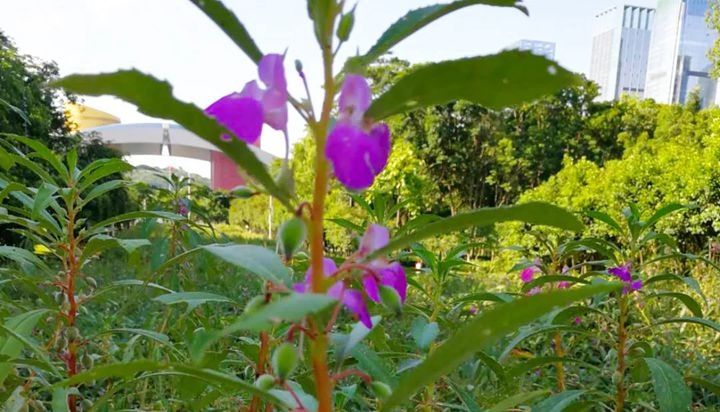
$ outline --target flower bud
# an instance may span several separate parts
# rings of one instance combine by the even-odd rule
[[[618,385],[623,380],[623,376],[619,371],[615,371],[612,376],[612,382],[614,385]]]
[[[302,73],[303,69],[303,65],[301,61],[298,59],[296,59],[294,63],[295,63],[295,68],[298,73]]]
[[[387,399],[392,393],[392,388],[388,385],[383,382],[379,381],[373,381],[371,384],[371,389],[374,395],[378,398],[382,400]]]
[[[307,236],[307,229],[303,220],[297,217],[294,217],[284,222],[278,230],[278,238],[282,254],[289,260],[301,247]]]
[[[281,381],[285,381],[288,376],[292,373],[297,365],[297,355],[295,347],[288,343],[284,343],[277,347],[273,354],[272,363],[273,368],[278,377]]]
[[[355,7],[347,13],[341,16],[337,29],[336,34],[339,40],[343,41],[343,42],[347,41],[353,28],[354,24],[354,15]]]
[[[380,286],[379,291],[380,296],[382,302],[384,306],[393,311],[398,315],[402,313],[402,302],[400,297],[396,290],[390,287],[384,286]]]
[[[265,306],[265,296],[261,295],[257,296],[256,296],[249,300],[244,309],[244,314],[248,315],[253,313],[263,306],[264,304]]]
[[[254,384],[257,388],[261,390],[266,391],[270,390],[274,385],[275,381],[275,379],[272,375],[266,374],[262,374],[264,375],[259,376],[255,382]]]
[[[68,344],[68,340],[65,336],[61,335],[56,339],[55,344],[55,349],[59,352],[64,351]]]
[[[55,302],[59,305],[61,305],[65,303],[65,295],[61,292],[54,292],[54,294],[53,294]]]

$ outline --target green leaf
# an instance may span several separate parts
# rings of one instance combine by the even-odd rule
[[[74,93],[93,96],[112,95],[137,106],[139,111],[149,116],[173,120],[221,150],[269,192],[273,196],[290,209],[289,195],[277,185],[265,166],[248,147],[244,142],[237,139],[230,141],[224,141],[221,136],[229,132],[195,105],[177,100],[172,96],[172,87],[167,83],[133,69],[106,74],[92,75],[72,75],[56,81],[53,85]]]
[[[188,312],[198,306],[208,302],[215,302],[234,303],[231,299],[220,295],[204,292],[178,292],[174,293],[170,293],[158,296],[152,300],[168,305],[184,303],[188,304]]]
[[[314,24],[314,29],[317,40],[321,45],[331,38],[333,31],[332,23],[334,22],[334,18],[338,12],[337,4],[335,0],[307,0],[308,14]]]
[[[257,388],[253,385],[243,381],[234,376],[229,375],[213,370],[182,364],[168,364],[145,360],[127,362],[97,366],[89,370],[81,372],[68,379],[62,381],[54,385],[54,387],[69,387],[92,381],[116,377],[128,379],[139,373],[160,372],[168,372],[167,375],[187,376],[210,383],[224,389],[227,394],[238,391],[258,396],[263,399],[276,405],[284,405],[282,401],[274,396]]]
[[[459,385],[454,383],[455,382],[450,382],[450,386],[455,393],[456,393],[467,409],[468,412],[484,412],[482,408],[478,405],[474,398],[473,394],[463,388]]]
[[[550,393],[550,391],[546,389],[529,392],[521,393],[509,397],[505,399],[494,405],[489,409],[485,412],[504,412],[509,409],[524,404],[533,400],[539,397],[544,396]]]
[[[689,389],[685,384],[682,375],[669,365],[662,361],[655,358],[643,358],[650,372],[656,397],[659,407],[660,412],[679,412],[690,411],[692,399],[692,395]]]
[[[62,163],[61,158],[54,153],[46,146],[39,141],[31,138],[4,133],[0,133],[0,135],[3,135],[20,142],[31,148],[34,152],[32,154],[44,160],[55,169],[58,174],[64,178],[69,177],[68,171],[64,164]]]
[[[292,283],[288,270],[283,264],[278,255],[272,251],[263,247],[254,245],[216,244],[202,246],[202,248],[213,255],[231,264],[258,276],[267,281],[270,281],[278,285],[290,286]]]
[[[114,158],[112,159],[99,159],[94,161],[82,170],[78,178],[78,184],[79,192],[83,193],[88,188],[97,181],[114,174],[127,172],[133,170],[133,166],[120,159]]]
[[[362,322],[357,322],[353,327],[352,331],[348,334],[341,334],[337,333],[332,335],[332,340],[335,346],[335,352],[336,362],[339,364],[350,355],[354,347],[359,343],[379,324],[382,319],[382,316],[374,316],[371,318],[372,324],[372,328],[368,329]]]
[[[107,334],[118,334],[122,333],[142,336],[169,347],[177,353],[181,353],[174,346],[167,335],[155,331],[143,329],[133,328],[116,328],[104,331],[96,336],[99,336]]]
[[[358,368],[374,378],[390,385],[393,386],[397,379],[396,375],[391,372],[376,352],[361,343],[356,346],[352,351],[352,355],[358,364]]]
[[[720,332],[720,324],[707,319],[700,318],[694,317],[683,317],[679,318],[675,318],[662,320],[655,323],[655,325],[667,324],[672,323],[692,323],[707,327],[713,329],[718,332]]]
[[[700,386],[708,390],[715,395],[720,396],[720,385],[712,382],[701,377],[693,376],[688,376],[684,379],[689,382]]]
[[[9,246],[0,246],[0,257],[12,260],[21,265],[31,265],[46,271],[50,270],[46,264],[39,258],[31,252],[25,249]]]
[[[553,291],[524,298],[496,306],[483,312],[467,323],[441,345],[434,350],[423,363],[403,376],[391,396],[383,406],[382,411],[389,411],[405,402],[419,389],[452,371],[475,352],[496,342],[511,332],[555,309],[573,302],[618,289],[622,285],[616,284],[599,284],[566,290]]]
[[[215,0],[191,0],[192,3],[201,10],[254,62],[257,63],[261,60],[263,54],[258,47],[244,26],[233,12],[228,9],[221,1]]]
[[[575,283],[586,284],[592,283],[586,279],[581,278],[573,276],[559,275],[544,275],[534,279],[530,282],[524,284],[521,289],[523,292],[527,292],[535,287],[539,287],[549,283],[562,282],[567,282],[571,284],[577,284]]]
[[[87,193],[82,200],[81,205],[82,206],[86,205],[93,200],[105,194],[106,193],[129,185],[129,182],[122,180],[111,180],[96,186]]]
[[[69,412],[68,403],[69,389],[62,387],[57,387],[53,389],[52,402],[52,412]]]
[[[554,62],[526,51],[504,51],[495,55],[468,58],[425,65],[404,76],[387,91],[376,99],[366,113],[366,117],[374,121],[381,120],[393,115],[429,106],[442,104],[457,100],[465,100],[482,105],[491,109],[500,109],[526,102],[554,93],[576,82],[577,77]]]
[[[660,298],[667,297],[676,299],[680,301],[692,312],[694,316],[699,318],[703,317],[701,305],[690,296],[686,294],[677,292],[659,292],[647,296],[648,299],[655,298]]]
[[[542,202],[529,202],[520,205],[481,209],[470,212],[458,214],[454,216],[431,223],[419,228],[411,233],[393,239],[389,244],[369,255],[365,260],[369,261],[397,249],[403,248],[427,238],[477,226],[485,226],[500,222],[517,221],[531,224],[552,226],[557,228],[579,232],[583,230],[584,226],[573,214],[561,208]]]
[[[429,347],[439,334],[439,327],[437,322],[428,323],[426,319],[422,317],[416,317],[411,326],[411,334],[418,348],[425,350],[429,348]]]
[[[561,412],[565,410],[586,392],[583,390],[571,390],[569,391],[565,391],[551,396],[535,405],[532,409],[533,412]]]
[[[109,226],[122,222],[140,219],[164,219],[173,221],[185,219],[182,216],[174,213],[159,211],[135,211],[114,216],[98,223],[89,228],[87,232],[81,233],[80,238],[86,238],[103,232]]]
[[[448,3],[432,5],[409,11],[407,14],[387,28],[386,30],[368,52],[362,56],[350,59],[349,66],[362,65],[368,65],[387,52],[393,47],[416,32],[444,16],[466,7],[476,5],[483,5],[510,7],[516,7],[527,14],[527,9],[517,0],[461,0]]]
[[[54,200],[53,195],[58,191],[58,187],[47,183],[43,183],[38,189],[33,201],[31,217],[34,219],[38,219],[40,215],[50,204]]]
[[[124,249],[128,254],[132,254],[137,249],[151,245],[150,241],[146,239],[120,239],[105,235],[96,235],[89,240],[82,251],[80,262],[82,262],[97,254],[101,253],[107,250],[120,247]]]
[[[685,205],[677,203],[672,203],[662,207],[653,214],[648,220],[643,223],[643,227],[647,229],[652,227],[656,223],[664,217],[676,211],[692,207],[692,205]]]
[[[608,214],[598,211],[589,211],[584,214],[593,219],[601,221],[616,230],[616,234],[620,235],[624,232],[620,224]]]
[[[40,318],[46,314],[47,310],[41,309],[26,312],[11,318],[7,319],[3,326],[7,329],[12,331],[18,335],[26,338],[30,336],[35,325],[39,322]],[[19,356],[25,343],[15,337],[7,336],[0,336],[0,356],[4,356],[11,360]],[[2,385],[12,369],[12,363],[0,363],[0,385]]]

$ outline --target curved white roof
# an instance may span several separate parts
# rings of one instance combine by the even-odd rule
[[[212,151],[221,151],[213,145],[179,125],[170,123],[135,123],[133,124],[112,124],[84,130],[83,134],[94,134],[104,142],[128,155],[162,155],[162,146],[167,145],[171,156],[178,156],[210,161]],[[274,160],[274,156],[253,145],[248,146],[263,163],[268,164]]]

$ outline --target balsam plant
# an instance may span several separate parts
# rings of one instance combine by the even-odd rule
[[[322,73],[306,73],[300,60],[288,71],[285,54],[262,52],[239,19],[218,0],[191,1],[223,31],[257,66],[259,82],[251,79],[241,90],[224,96],[204,110],[174,98],[169,84],[133,69],[98,75],[72,75],[54,83],[70,92],[87,95],[112,95],[132,103],[149,116],[173,120],[229,155],[248,178],[252,193],[263,192],[277,199],[292,217],[277,234],[283,256],[261,246],[228,243],[203,245],[174,254],[148,276],[169,271],[196,254],[206,253],[257,277],[262,285],[258,295],[247,301],[242,313],[224,313],[220,326],[197,314],[206,302],[236,302],[232,299],[203,291],[181,292],[167,291],[153,300],[166,305],[186,304],[188,321],[197,328],[184,332],[186,356],[169,356],[77,368],[72,362],[89,343],[68,319],[78,313],[76,305],[61,303],[57,317],[63,321],[69,347],[51,358],[39,347],[36,353],[54,372],[40,384],[41,391],[52,392],[54,409],[77,411],[79,396],[93,381],[175,379],[188,401],[182,407],[201,410],[223,396],[246,411],[283,410],[330,412],[356,405],[363,409],[390,411],[404,406],[423,388],[426,392],[418,404],[427,411],[445,407],[433,385],[473,360],[473,356],[533,321],[550,315],[576,301],[602,299],[612,291],[623,300],[623,282],[603,282],[502,300],[501,304],[481,309],[457,322],[442,341],[432,322],[441,320],[439,313],[412,326],[416,346],[406,351],[412,356],[419,349],[422,355],[398,378],[372,367],[374,356],[361,342],[372,337],[391,316],[403,316],[403,308],[412,308],[402,251],[426,239],[510,220],[580,233],[584,226],[573,214],[545,203],[532,202],[513,206],[472,210],[442,219],[420,220],[391,230],[385,227],[387,216],[380,206],[358,233],[362,233],[357,250],[346,256],[328,256],[324,243],[326,196],[332,178],[355,193],[369,188],[385,167],[393,142],[386,120],[395,114],[461,99],[495,109],[528,102],[577,82],[574,75],[550,60],[527,52],[513,51],[428,64],[413,70],[375,97],[364,74],[368,66],[412,34],[444,16],[476,4],[526,10],[517,0],[461,0],[414,9],[390,26],[367,52],[339,63],[337,55],[353,33],[355,8],[336,0],[307,0],[308,12],[322,58]],[[8,190],[23,206],[8,205],[6,219],[32,235],[32,240],[68,264],[55,284],[69,300],[75,299],[75,281],[83,276],[83,255],[127,242],[105,235],[108,225],[128,218],[155,217],[177,221],[175,213],[149,212],[126,215],[83,229],[77,220],[82,200],[121,183],[95,187],[77,186],[84,173],[75,171],[76,156],[68,154],[66,163],[28,139],[18,138],[65,180],[63,185],[20,152],[0,157],[30,168],[49,183],[34,190],[15,187]],[[290,107],[305,120],[316,146],[312,199],[300,199],[295,196],[287,156],[279,175],[274,177],[249,149],[266,126],[282,132],[289,148],[288,116]],[[440,292],[453,266],[463,259],[450,252],[433,269]],[[454,384],[454,392],[467,409],[478,410],[479,387],[470,392]],[[229,352],[245,354],[241,377],[218,360]],[[545,408],[566,404],[583,394],[565,390],[542,401]],[[529,399],[511,394],[493,409],[511,408]],[[309,84],[319,79],[324,93],[317,106],[312,102]],[[45,264],[33,255],[18,254],[20,266]],[[307,95],[302,98],[292,96],[287,87],[293,78]],[[111,400],[116,385],[94,400],[96,406]],[[168,347],[166,336],[142,330],[142,334]],[[27,346],[27,331],[8,336]],[[58,358],[65,362],[65,372],[54,366]],[[249,340],[259,350],[243,352]],[[649,361],[647,367],[665,370],[663,365]]]
[[[36,294],[43,308],[21,314],[13,324],[32,327],[43,318],[55,325],[51,334],[41,348],[33,347],[56,378],[66,376],[71,378],[84,369],[92,369],[91,342],[84,338],[80,316],[83,312],[83,305],[92,298],[98,284],[92,274],[87,272],[87,265],[101,253],[114,248],[123,248],[129,253],[150,244],[146,239],[121,239],[109,236],[114,224],[142,218],[160,218],[173,220],[181,216],[165,212],[132,212],[114,217],[101,222],[90,223],[83,217],[83,208],[96,198],[129,184],[122,180],[110,180],[97,185],[99,180],[119,172],[130,170],[131,166],[118,159],[98,160],[81,169],[77,168],[78,154],[73,149],[63,157],[54,153],[42,144],[30,138],[4,134],[0,152],[3,170],[7,171],[15,167],[23,168],[35,174],[39,182],[38,187],[29,187],[0,178],[0,225],[16,232],[32,245],[35,254],[10,246],[0,246],[0,256],[17,262],[22,270],[8,273],[11,278],[26,286]],[[67,397],[67,405],[71,411],[77,410],[78,391],[59,390],[56,396]],[[5,340],[5,345],[18,348],[22,341],[12,333]],[[56,264],[49,265],[34,255],[52,256]],[[7,378],[10,368],[4,367],[0,379],[0,383]],[[62,361],[62,369],[52,364],[51,357]],[[34,379],[32,375],[27,378],[29,383]]]

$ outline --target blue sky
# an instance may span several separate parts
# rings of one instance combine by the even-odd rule
[[[240,89],[244,83],[256,77],[254,65],[212,23],[187,0],[1,0],[0,5],[0,29],[13,38],[22,52],[58,62],[62,74],[103,72],[135,67],[173,83],[177,97],[204,107],[223,95]],[[622,2],[615,0],[525,0],[530,12],[530,18],[514,9],[476,6],[463,9],[431,25],[396,47],[393,51],[396,56],[415,62],[451,59],[493,53],[520,39],[537,39],[556,43],[556,59],[567,68],[584,73],[589,69],[594,14]],[[226,4],[236,13],[264,52],[281,52],[288,48],[288,63],[299,57],[303,62],[316,100],[320,99],[319,74],[319,55],[308,19],[304,0],[225,0]],[[439,2],[422,0],[358,0],[355,28],[338,61],[358,51],[364,52],[374,43],[386,27],[403,15],[407,10]],[[148,121],[130,105],[108,97],[85,99],[87,105],[116,114],[125,123]],[[262,147],[273,153],[281,155],[283,148],[280,137],[269,131],[263,135]],[[297,116],[290,120],[291,140],[300,139],[304,128]],[[290,88],[294,94],[301,95],[301,85],[289,64],[288,71]],[[654,6],[655,0],[634,0],[632,4]]]

